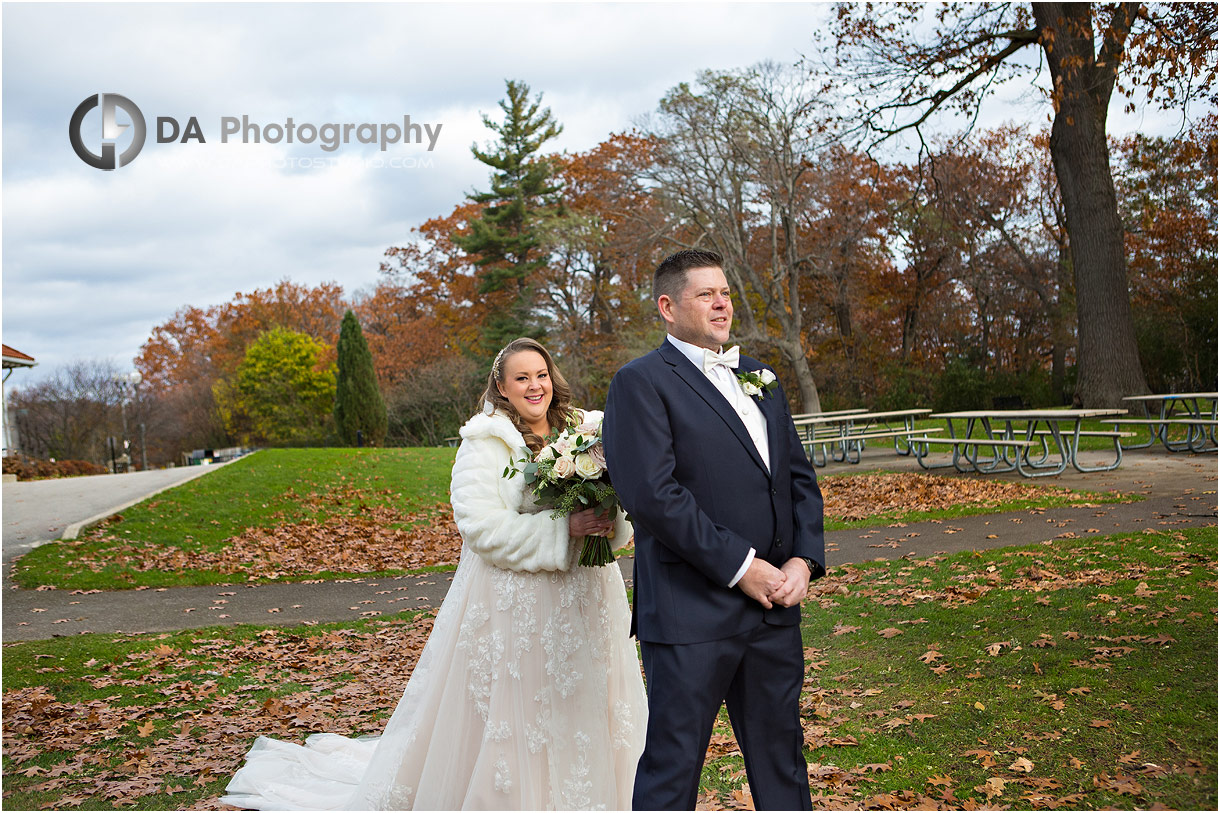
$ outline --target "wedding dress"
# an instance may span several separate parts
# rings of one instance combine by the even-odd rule
[[[401,699],[380,737],[353,739],[334,734],[312,734],[303,745],[259,737],[220,801],[239,807],[268,810],[393,809],[629,809],[636,764],[643,747],[648,712],[635,647],[629,636],[629,613],[622,576],[616,563],[596,568],[578,566],[579,545],[568,537],[567,523],[534,504],[520,477],[503,479],[504,466],[526,454],[523,439],[505,415],[476,415],[462,430],[463,441],[454,466],[452,492],[455,519],[464,541],[460,562],[431,633]],[[614,542],[624,544],[632,532],[620,513]]]

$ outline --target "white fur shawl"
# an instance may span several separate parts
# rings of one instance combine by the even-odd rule
[[[506,466],[529,454],[522,435],[503,412],[498,411],[490,415],[480,413],[473,416],[460,430],[461,442],[452,472],[451,498],[456,524],[466,544],[491,564],[506,569],[522,571],[565,571],[574,566],[579,555],[579,543],[569,537],[567,517],[551,518],[551,510],[537,507],[526,492],[523,477],[503,478]],[[632,529],[620,510],[612,546],[620,547],[631,538]],[[586,412],[586,417],[601,417],[599,412]]]

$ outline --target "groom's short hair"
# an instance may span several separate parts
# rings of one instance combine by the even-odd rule
[[[657,301],[663,294],[675,300],[685,287],[687,273],[690,269],[710,267],[723,269],[723,257],[714,251],[694,249],[686,249],[673,254],[664,259],[654,272],[653,283],[653,301]]]

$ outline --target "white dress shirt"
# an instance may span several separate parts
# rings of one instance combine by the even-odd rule
[[[723,365],[717,365],[704,374],[724,397],[743,422],[769,473],[770,467],[767,427],[765,419],[755,399],[743,391],[734,371]],[[672,335],[667,335],[668,341],[686,357],[699,371],[703,373],[704,348],[692,344],[676,338]],[[751,547],[741,567],[727,586],[732,587],[744,576],[756,554],[756,550]]]

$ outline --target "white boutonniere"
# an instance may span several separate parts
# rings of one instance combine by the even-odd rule
[[[743,372],[736,373],[736,377],[740,383],[743,391],[748,395],[753,396],[761,400],[765,394],[776,388],[778,384],[775,374],[771,370],[763,368],[757,371]]]

